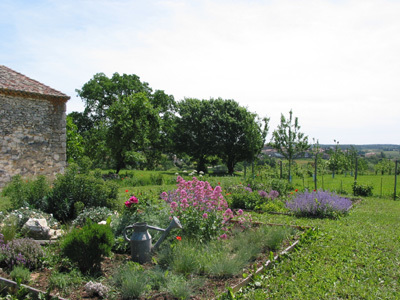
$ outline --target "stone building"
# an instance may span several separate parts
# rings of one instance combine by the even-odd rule
[[[0,65],[0,187],[4,186],[13,176],[18,174],[24,177],[29,177],[41,175],[47,175],[51,177],[58,173],[63,172],[66,165],[66,103],[70,97],[41,83],[27,77],[7,67]]]

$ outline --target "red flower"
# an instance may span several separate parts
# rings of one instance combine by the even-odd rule
[[[127,193],[130,191],[126,190],[124,191]]]
[[[295,192],[298,192],[298,189],[295,189]]]
[[[179,236],[177,236],[176,239],[180,241],[183,239]]]

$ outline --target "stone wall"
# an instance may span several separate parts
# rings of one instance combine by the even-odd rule
[[[56,174],[64,171],[66,164],[66,104],[64,101],[37,99],[33,98],[0,94],[0,187],[3,187],[15,175],[19,174],[24,177],[30,177],[40,175],[46,175],[52,177]]]

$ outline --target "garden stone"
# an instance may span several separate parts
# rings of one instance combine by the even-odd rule
[[[34,239],[41,240],[45,239],[46,240],[50,238],[50,228],[47,223],[46,219],[42,218],[38,219],[39,218],[31,218],[23,225],[22,230],[27,236]]]

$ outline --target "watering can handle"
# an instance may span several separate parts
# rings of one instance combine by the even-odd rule
[[[124,231],[123,232],[124,239],[129,242],[130,242],[130,240],[127,236],[126,233],[127,229],[131,229],[135,227],[132,225],[129,226],[125,227]]]

